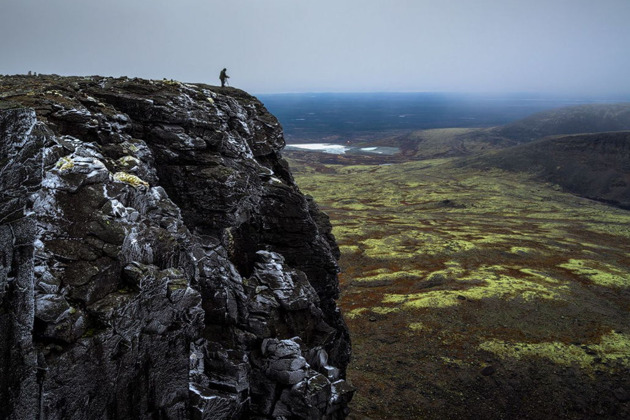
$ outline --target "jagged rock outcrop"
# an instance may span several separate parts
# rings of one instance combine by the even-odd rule
[[[186,419],[278,418],[337,419],[345,417],[353,389],[343,380],[350,353],[349,334],[334,300],[338,297],[337,260],[339,254],[328,219],[312,200],[301,194],[279,152],[285,143],[277,120],[254,98],[237,89],[164,81],[93,77],[0,77],[0,402],[0,419],[117,419],[140,418]]]

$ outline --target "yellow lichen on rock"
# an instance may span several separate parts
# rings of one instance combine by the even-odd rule
[[[117,181],[123,182],[130,185],[134,187],[149,187],[149,184],[147,182],[136,176],[125,172],[116,172],[112,177]]]
[[[162,82],[163,83],[170,86],[181,86],[181,83],[178,81],[171,79],[163,79]]]
[[[61,157],[57,163],[56,164],[56,168],[63,172],[69,170],[73,168],[75,164],[72,158],[68,156],[64,157]]]

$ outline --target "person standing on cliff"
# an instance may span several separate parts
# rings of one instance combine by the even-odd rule
[[[225,87],[226,82],[227,84],[227,79],[229,79],[229,77],[226,72],[228,70],[225,68],[220,72],[220,76],[219,76],[221,83],[221,87]]]

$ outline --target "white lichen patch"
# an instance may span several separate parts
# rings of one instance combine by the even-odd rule
[[[129,155],[121,157],[117,160],[117,164],[118,164],[125,167],[129,167],[133,168],[133,167],[138,165],[140,162],[137,158]]]
[[[83,155],[90,154],[90,150],[84,148],[72,154],[58,159],[52,170],[46,172],[44,179],[42,181],[42,186],[53,189],[64,189],[70,191],[75,191],[83,185],[98,183],[107,180],[109,176],[109,172],[101,160],[95,157]],[[68,177],[67,174],[73,174],[73,177]]]
[[[63,97],[63,95],[60,91],[56,90],[49,90],[45,91],[46,96],[47,95],[51,95],[61,97]]]

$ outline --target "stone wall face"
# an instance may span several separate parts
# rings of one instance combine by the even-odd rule
[[[0,375],[0,418],[21,419],[125,418],[212,419],[251,418],[344,418],[353,391],[344,379],[350,351],[348,331],[334,302],[338,296],[337,265],[338,252],[327,217],[300,192],[279,152],[284,145],[280,124],[256,99],[236,89],[175,82],[101,78],[23,77],[0,77]]]

